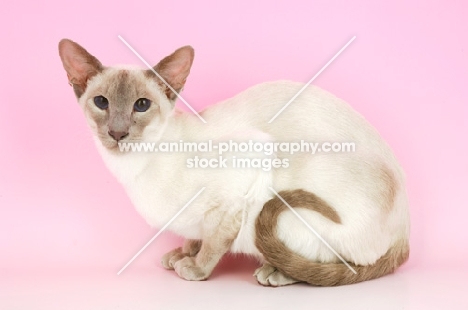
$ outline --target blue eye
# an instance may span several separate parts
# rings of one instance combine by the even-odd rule
[[[151,101],[149,99],[143,98],[139,98],[134,104],[134,110],[138,112],[144,112],[148,110],[151,105]]]
[[[103,110],[107,109],[109,104],[108,99],[102,96],[97,96],[95,97],[94,98],[94,102],[97,107]]]

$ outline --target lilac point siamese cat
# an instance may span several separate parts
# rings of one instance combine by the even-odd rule
[[[408,259],[409,253],[409,212],[403,172],[389,147],[370,124],[347,104],[329,93],[314,86],[307,87],[273,122],[267,123],[301,88],[303,84],[285,81],[264,83],[250,88],[230,99],[207,108],[199,114],[208,122],[203,124],[196,115],[175,109],[176,93],[182,92],[194,58],[194,50],[189,46],[181,47],[158,63],[154,69],[173,90],[150,70],[125,66],[107,67],[75,42],[64,38],[59,44],[59,53],[67,76],[85,116],[104,162],[124,187],[138,212],[153,227],[163,227],[202,187],[206,188],[167,228],[185,238],[184,245],[164,255],[161,262],[164,268],[174,270],[182,278],[188,280],[206,280],[226,252],[243,253],[256,257],[262,264],[254,274],[259,283],[266,286],[281,286],[299,282],[320,286],[344,285],[372,279],[391,273]],[[214,155],[180,152],[121,152],[118,144],[124,142],[201,141],[246,141],[273,142],[296,141],[300,139],[313,142],[338,141],[355,142],[355,152],[341,153],[293,153],[277,150],[273,154],[255,153],[242,154],[250,158],[276,158],[289,163],[285,166],[272,169],[246,168],[201,169],[187,167],[187,159],[199,155],[207,157]],[[355,270],[355,274],[286,206],[285,201]]]

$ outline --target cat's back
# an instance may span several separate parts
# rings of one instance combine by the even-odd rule
[[[266,82],[252,86],[232,97],[207,108],[202,113],[203,117],[216,122],[224,115],[229,118],[244,117],[244,119],[254,119],[259,122],[267,122],[303,88],[305,84],[286,80]],[[324,90],[316,86],[310,85],[303,90],[301,95],[293,101],[297,101],[306,97],[309,101],[309,106],[306,108],[310,108],[310,99],[327,102],[331,102],[332,95]]]
[[[364,141],[373,144],[380,144],[382,140],[376,130],[356,111],[346,102],[327,91],[313,85],[307,86],[303,83],[288,81],[276,81],[262,83],[251,87],[233,97],[205,109],[201,114],[211,126],[234,130],[246,127],[254,127],[270,134],[277,140],[289,141],[292,137],[317,141],[332,140],[341,140]]]
[[[228,136],[232,133],[245,131],[247,129],[253,128],[269,135],[274,141],[283,142],[297,142],[303,140],[307,142],[353,142],[356,146],[356,152],[352,154],[344,153],[340,156],[351,159],[357,157],[365,161],[382,162],[397,174],[399,179],[404,180],[404,174],[391,149],[381,137],[376,129],[360,114],[351,107],[348,103],[327,91],[313,85],[305,87],[304,83],[288,81],[277,81],[264,83],[253,86],[231,98],[209,107],[201,113],[208,123],[208,131],[215,133],[219,137]]]

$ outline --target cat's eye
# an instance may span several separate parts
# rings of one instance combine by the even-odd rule
[[[138,112],[144,112],[148,110],[151,105],[151,101],[149,99],[143,98],[139,98],[134,104],[134,110]]]
[[[109,104],[108,99],[103,96],[97,96],[95,97],[94,98],[94,102],[97,107],[103,110],[107,109]]]

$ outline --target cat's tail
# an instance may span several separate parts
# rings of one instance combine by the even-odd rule
[[[356,272],[355,275],[344,263],[322,263],[314,262],[290,250],[277,236],[277,228],[278,218],[281,213],[288,209],[277,196],[266,203],[256,221],[256,246],[270,264],[286,275],[296,280],[304,282],[317,286],[334,286],[350,284],[378,278],[393,272],[409,258],[409,245],[407,240],[402,240],[396,243],[381,257],[373,265],[361,266],[350,264]],[[280,192],[279,195],[289,204],[294,207],[303,207],[323,213],[324,209],[324,201],[318,197],[311,193],[300,190],[290,191]],[[306,193],[308,199],[303,199]]]

